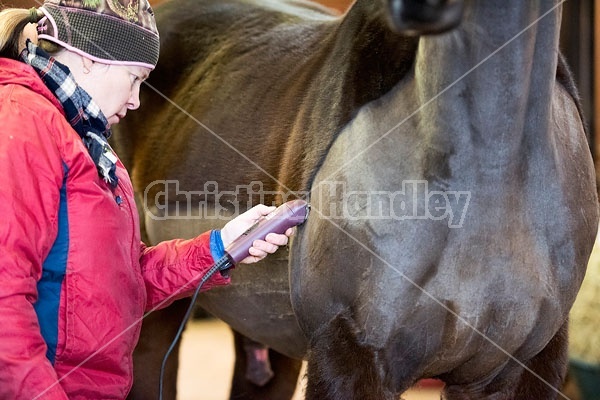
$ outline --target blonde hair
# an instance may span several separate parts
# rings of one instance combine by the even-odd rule
[[[30,9],[14,8],[8,8],[0,11],[0,57],[18,59],[22,45],[26,38],[34,39],[27,35],[26,29],[30,23],[36,23],[45,15],[39,10],[34,8]],[[55,53],[61,50],[61,47],[47,41],[39,41],[38,45],[48,52]]]

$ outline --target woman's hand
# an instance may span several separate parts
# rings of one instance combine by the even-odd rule
[[[253,225],[261,218],[274,211],[277,207],[270,207],[262,204],[261,203],[235,218],[226,224],[221,231],[221,237],[225,249],[238,237]],[[249,250],[250,256],[241,261],[241,263],[248,264],[257,262],[263,259],[269,254],[276,252],[279,247],[287,245],[289,236],[293,234],[295,228],[290,228],[283,234],[269,233],[264,240],[255,240]]]

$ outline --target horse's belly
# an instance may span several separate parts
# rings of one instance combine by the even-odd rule
[[[298,323],[291,306],[289,286],[287,250],[280,250],[266,260],[256,264],[238,266],[232,273],[232,282],[230,286],[214,288],[202,294],[199,299],[199,304],[212,314],[223,320],[238,332],[254,340],[267,345],[277,351],[290,357],[299,359],[303,358],[307,348],[307,342],[299,327]]]

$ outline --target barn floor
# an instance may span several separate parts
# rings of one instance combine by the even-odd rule
[[[181,356],[181,367],[178,385],[179,400],[226,400],[229,389],[230,372],[233,364],[233,357],[232,336],[226,325],[217,320],[202,320],[189,323],[183,336]],[[434,388],[420,388],[414,389],[403,395],[403,400],[440,400],[439,390]],[[300,382],[294,400],[302,400],[302,382]]]

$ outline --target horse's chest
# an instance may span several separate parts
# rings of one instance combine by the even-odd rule
[[[364,319],[377,320],[378,332],[372,332],[376,337],[398,328],[398,321],[406,321],[406,315],[415,315],[412,305],[430,294],[440,302],[425,300],[432,313],[447,304],[459,314],[473,319],[474,326],[487,326],[498,331],[511,328],[512,322],[522,320],[543,305],[548,313],[561,316],[565,305],[558,302],[560,290],[572,291],[579,279],[560,273],[576,267],[576,262],[566,260],[573,244],[569,227],[559,222],[569,217],[563,213],[554,220],[539,212],[540,202],[531,188],[523,187],[523,182],[506,183],[498,177],[470,169],[460,170],[453,166],[453,156],[439,148],[433,152],[415,137],[382,139],[370,145],[359,136],[340,136],[331,149],[314,182],[311,203],[325,217],[315,229],[329,234],[320,236],[319,246],[326,247],[321,240],[327,235],[336,247],[336,255],[323,255],[329,264],[344,264],[345,282],[354,291],[369,293],[369,306],[364,308]],[[561,199],[550,196],[542,204],[548,212],[559,212],[564,206]],[[530,323],[512,326],[516,336],[527,337],[535,320]],[[326,227],[331,224],[327,217],[337,225],[336,229]],[[327,287],[330,283],[323,281],[318,284]]]

